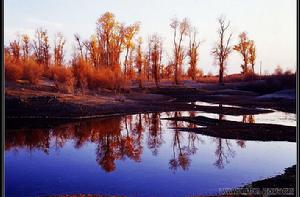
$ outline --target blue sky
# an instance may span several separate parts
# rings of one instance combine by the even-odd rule
[[[200,56],[199,67],[206,72],[217,73],[217,67],[210,52],[217,38],[217,17],[223,14],[231,21],[231,30],[233,34],[232,44],[236,44],[238,35],[241,31],[246,31],[251,39],[255,40],[257,47],[257,72],[259,68],[260,61],[262,61],[262,71],[268,70],[271,73],[277,65],[281,65],[285,69],[289,68],[295,70],[296,62],[296,0],[209,0],[136,0],[33,0],[4,0],[4,38],[6,43],[15,38],[17,33],[27,33],[33,37],[35,28],[42,27],[47,28],[52,42],[56,32],[62,32],[67,39],[66,51],[70,57],[73,49],[74,41],[73,37],[74,33],[79,33],[81,37],[87,39],[95,30],[95,24],[100,15],[107,11],[113,12],[116,16],[117,20],[126,24],[130,24],[140,20],[141,28],[139,35],[146,39],[151,33],[157,33],[161,35],[163,39],[165,49],[164,54],[166,60],[171,55],[172,33],[170,26],[170,19],[176,16],[179,18],[188,17],[193,25],[196,26],[199,32],[199,39],[204,41],[200,47]],[[234,52],[230,56],[227,67],[227,73],[235,73],[241,71],[240,65],[242,60],[238,53]]]

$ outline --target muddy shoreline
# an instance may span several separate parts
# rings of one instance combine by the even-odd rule
[[[251,141],[249,140],[262,141],[283,141],[296,142],[296,127],[272,124],[254,123],[246,123],[234,121],[224,120],[219,120],[205,117],[201,116],[195,117],[184,117],[166,118],[164,119],[178,121],[183,121],[195,124],[201,126],[200,128],[174,128],[180,131],[192,132],[209,136],[214,137],[218,137],[228,139],[235,139],[244,140]]]
[[[288,94],[280,98],[272,96],[269,92],[262,94],[258,92],[233,89],[232,85],[222,86],[215,85],[211,87],[207,85],[201,88],[187,87],[176,87],[178,86],[155,88],[130,88],[118,94],[108,91],[101,94],[79,95],[71,95],[58,93],[46,86],[35,87],[15,85],[6,88],[5,101],[6,126],[7,130],[30,127],[52,127],[64,123],[93,118],[102,118],[142,113],[154,113],[176,111],[192,111],[235,116],[260,114],[273,112],[275,110],[280,110],[286,112],[295,113],[296,107],[296,101],[286,96],[295,95],[295,89],[288,90]],[[216,120],[212,120],[205,118],[195,120],[195,116],[190,118],[180,119],[187,122],[198,123],[208,127],[204,129],[179,128],[184,131],[201,133],[207,135],[233,139],[272,141],[296,141],[296,131],[295,127],[291,127],[268,124],[247,124],[231,122],[226,120],[222,121],[222,126],[214,126],[209,124],[220,124]],[[213,105],[197,105],[196,101],[203,101],[215,104]],[[276,91],[274,95],[280,95]]]
[[[231,196],[241,196],[239,195],[248,196],[296,196],[296,165],[293,165],[293,166],[286,168],[282,174],[272,177],[256,181],[253,182],[242,187],[231,190],[224,192],[225,193],[218,196],[224,196],[222,197]]]

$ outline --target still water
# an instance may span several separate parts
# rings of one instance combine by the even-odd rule
[[[189,132],[180,132],[173,127],[198,127],[195,125],[184,122],[165,120],[160,118],[168,117],[196,115],[192,112],[165,112],[131,115],[101,119],[95,119],[66,124],[50,129],[23,129],[7,131],[5,149],[6,196],[36,196],[66,194],[94,194],[140,196],[184,196],[212,194],[216,194],[223,188],[234,188],[261,179],[282,173],[285,168],[296,164],[296,143],[288,142],[268,142],[233,140],[211,137]],[[252,122],[256,117],[251,117]],[[197,111],[197,115],[203,113]],[[244,117],[239,121],[244,121]]]

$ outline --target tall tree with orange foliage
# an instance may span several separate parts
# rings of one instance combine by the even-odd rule
[[[115,31],[116,31],[118,24],[115,18],[114,14],[113,14],[109,12],[105,12],[97,21],[97,34],[99,42],[101,42],[102,41],[105,53],[105,64],[107,67],[112,66],[111,57],[110,58],[111,53],[112,43],[112,39]]]
[[[135,23],[135,24],[129,26],[125,28],[125,30],[124,43],[126,52],[125,57],[124,64],[124,68],[125,80],[127,76],[127,69],[129,65],[128,55],[129,55],[132,50],[133,52],[134,46],[133,39],[134,37],[137,33],[139,29],[139,23]]]
[[[181,71],[182,64],[185,56],[184,53],[184,49],[182,45],[182,44],[184,37],[188,35],[189,30],[190,26],[187,18],[185,18],[181,21],[180,21],[176,18],[172,18],[171,21],[170,27],[173,29],[173,35],[174,33],[173,40],[174,47],[173,51],[174,71],[175,71],[174,75],[175,83],[178,84],[180,79]]]
[[[151,37],[150,41],[151,43],[151,53],[152,71],[155,82],[157,88],[158,86],[159,88],[160,74],[161,59],[162,53],[162,41],[160,37],[156,34],[153,34]]]
[[[241,66],[243,70],[243,74],[245,75],[249,73],[249,72],[254,73],[254,66],[256,57],[255,50],[254,41],[249,39],[247,36],[246,32],[242,32],[239,36],[239,43],[232,48],[237,51],[242,55],[244,63]],[[251,63],[252,69],[251,71],[248,67],[250,62]]]
[[[212,53],[214,55],[217,62],[219,66],[219,84],[224,84],[224,73],[226,61],[228,58],[228,57],[232,50],[230,44],[232,33],[226,38],[226,35],[225,35],[230,25],[230,21],[227,22],[224,16],[222,16],[218,18],[219,28],[217,32],[218,32],[218,35],[219,39],[217,42],[215,47],[213,48]]]
[[[143,86],[143,72],[142,74],[143,68],[143,60],[144,62],[143,55],[141,46],[142,44],[142,38],[140,37],[139,36],[138,41],[137,49],[136,51],[135,64],[137,68],[138,72],[139,87],[142,88]]]
[[[125,78],[126,81],[126,79],[130,80],[134,79],[136,76],[136,72],[134,67],[135,55],[135,50],[136,46],[133,46],[129,53],[127,63],[127,75],[126,73],[127,78]]]
[[[249,51],[250,55],[249,61],[251,65],[252,69],[252,73],[255,74],[255,70],[254,68],[256,60],[256,48],[255,44],[253,40],[251,40],[250,43]]]

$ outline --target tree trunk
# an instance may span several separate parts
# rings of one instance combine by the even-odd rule
[[[224,85],[223,72],[224,71],[223,67],[223,63],[220,64],[219,75],[219,84]]]
[[[179,84],[178,75],[178,65],[179,64],[175,63],[175,84],[178,85]]]
[[[141,66],[138,71],[139,73],[139,79],[140,77],[139,82],[139,88],[143,88],[142,79],[142,71]]]

